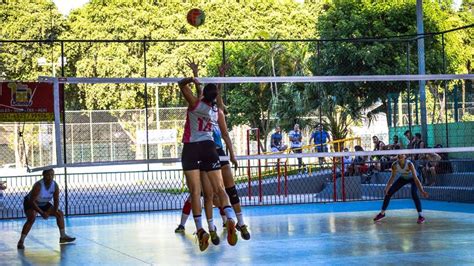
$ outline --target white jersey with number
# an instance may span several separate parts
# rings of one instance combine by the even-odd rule
[[[201,142],[199,141],[213,140],[213,126],[217,124],[218,111],[209,104],[200,100],[195,107],[188,107],[186,120],[184,133],[182,142],[184,143]]]

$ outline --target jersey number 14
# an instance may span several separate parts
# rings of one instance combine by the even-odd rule
[[[210,120],[208,119],[198,118],[198,129],[199,131],[203,131],[208,132],[212,130],[212,124]]]

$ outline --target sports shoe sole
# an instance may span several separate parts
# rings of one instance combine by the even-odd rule
[[[61,239],[60,237],[60,242],[59,240],[60,244],[61,244],[73,242],[77,239],[75,238],[65,239]]]
[[[375,224],[376,223],[381,221],[386,218],[385,216],[381,218],[376,220],[374,219]]]
[[[202,237],[199,241],[199,245],[200,251],[204,251],[208,248],[209,244],[209,235],[206,231],[206,233],[204,233]]]
[[[238,239],[235,226],[235,222],[233,220],[229,219],[228,218],[227,225],[227,239],[228,243],[232,246],[236,245]]]

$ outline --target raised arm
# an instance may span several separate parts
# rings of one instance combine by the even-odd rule
[[[199,81],[198,83],[197,79],[189,77],[190,78],[185,78],[179,81],[178,84],[181,91],[185,99],[188,103],[189,106],[193,107],[198,103],[199,99],[199,98],[194,95],[190,87],[190,83],[195,83],[198,87]]]
[[[186,61],[187,66],[192,70],[193,76],[195,78],[199,77],[199,62],[195,62],[194,59],[191,59],[187,58]],[[196,84],[196,94],[198,97],[199,99],[202,95],[202,89],[200,85],[201,84]]]
[[[411,172],[414,179],[414,181],[417,187],[420,191],[423,196],[423,197],[427,198],[429,195],[424,189],[420,181],[419,180],[414,166],[413,163],[410,163],[409,168]]]
[[[235,155],[231,139],[230,138],[227,127],[224,112],[220,109],[219,108],[218,117],[218,125],[222,135],[222,139],[223,139],[229,152],[230,160],[234,165],[235,169],[236,168],[238,167],[238,163],[235,157]]]

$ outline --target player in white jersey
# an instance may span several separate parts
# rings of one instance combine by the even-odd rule
[[[183,138],[182,165],[191,197],[192,210],[196,227],[200,250],[203,251],[208,247],[209,234],[203,229],[201,215],[201,184],[203,190],[214,191],[224,209],[227,219],[227,224],[228,231],[227,240],[230,245],[235,245],[237,241],[237,237],[234,220],[235,214],[231,206],[225,190],[220,169],[221,167],[215,144],[213,140],[212,131],[213,125],[217,124],[218,114],[218,110],[215,102],[217,95],[217,86],[214,84],[207,84],[204,88],[203,93],[203,97],[197,97],[193,94],[189,84],[194,83],[197,87],[199,84],[198,80],[194,78],[185,78],[179,82],[179,86],[184,97],[188,103],[188,107],[184,133]],[[209,184],[202,184],[200,176],[200,171],[206,172],[209,180]]]
[[[417,188],[425,198],[429,196],[427,192],[425,192],[422,185],[417,176],[415,168],[413,164],[410,160],[407,160],[405,154],[400,154],[396,157],[399,159],[392,164],[392,171],[391,176],[386,186],[385,191],[385,196],[383,204],[381,211],[374,219],[375,223],[385,218],[385,212],[388,207],[391,197],[400,189],[407,184],[411,184],[411,191],[412,197],[414,201],[419,215],[418,218],[417,223],[421,224],[425,222],[425,219],[422,213],[421,201],[420,200],[417,193]],[[398,173],[399,177],[395,182],[393,182]]]
[[[24,225],[21,233],[21,237],[17,245],[17,249],[24,249],[24,241],[31,228],[35,221],[38,212],[44,219],[48,219],[50,215],[56,217],[57,225],[60,231],[60,243],[74,242],[75,238],[69,236],[65,233],[64,214],[59,208],[59,188],[57,184],[54,180],[54,169],[43,170],[43,178],[34,184],[32,189],[24,199],[24,211],[27,217],[27,221]],[[49,202],[53,199],[53,205]]]

